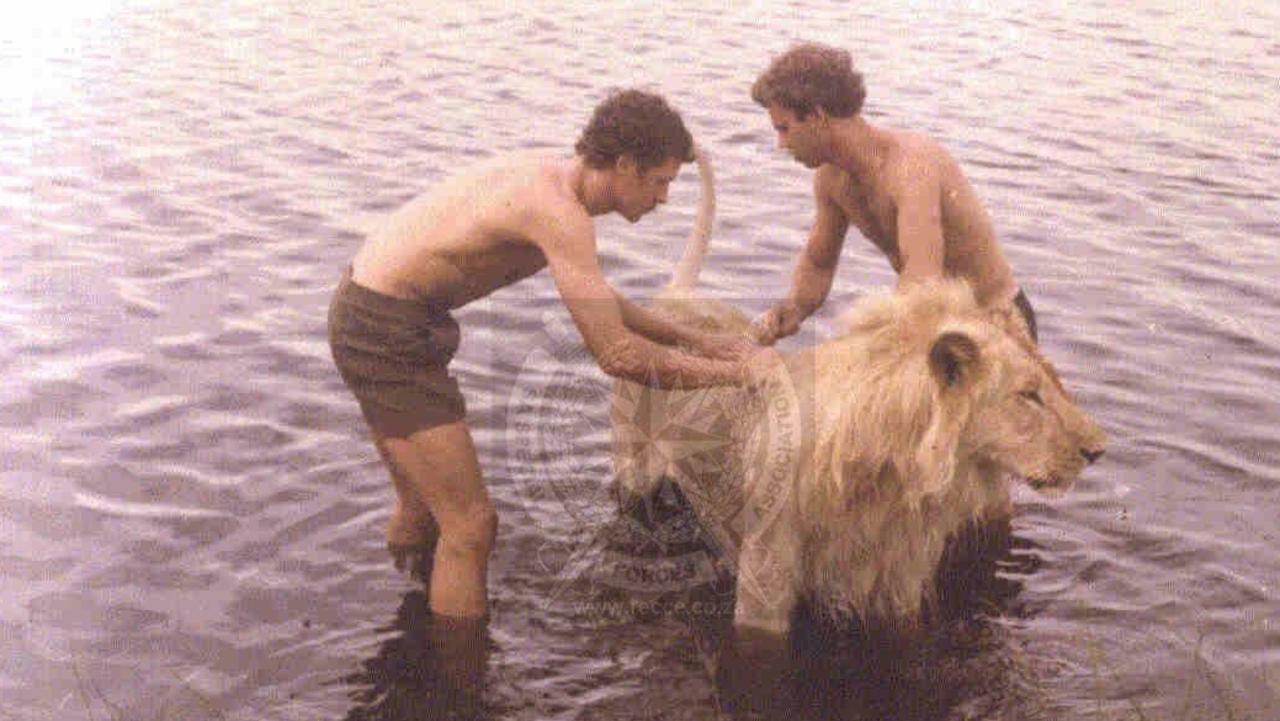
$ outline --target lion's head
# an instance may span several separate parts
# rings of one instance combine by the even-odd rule
[[[1052,366],[1009,313],[980,308],[965,282],[950,281],[927,284],[858,307],[842,339],[823,348],[817,359],[823,397],[845,396],[850,401],[840,405],[840,417],[819,425],[819,445],[835,453],[829,470],[843,469],[842,490],[858,492],[859,479],[846,477],[851,465],[881,477],[886,466],[897,479],[913,479],[909,493],[920,498],[941,493],[955,482],[957,474],[973,470],[1016,477],[1041,490],[1063,490],[1106,449],[1105,434],[1072,400]]]
[[[1055,370],[1025,335],[996,323],[978,327],[962,325],[941,328],[929,351],[930,371],[938,390],[940,405],[968,409],[956,451],[959,456],[977,466],[1008,474],[1041,491],[1062,491],[1069,487],[1085,466],[1103,454],[1107,440],[1097,424],[1077,406],[1063,386]]]
[[[948,539],[970,523],[1008,513],[1010,476],[1041,489],[1065,489],[1105,448],[1105,436],[1064,390],[1055,371],[1031,341],[1024,326],[1010,322],[1008,315],[979,307],[966,283],[946,280],[858,303],[842,336],[813,351],[814,448],[797,478],[797,521],[806,540],[804,577],[811,593],[834,612],[903,620],[918,617]]]

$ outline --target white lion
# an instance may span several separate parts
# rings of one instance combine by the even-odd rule
[[[970,524],[1010,514],[1009,483],[1016,478],[1039,490],[1062,491],[1105,449],[1105,434],[1074,402],[1014,314],[980,308],[965,282],[945,281],[859,302],[838,338],[791,355],[770,381],[761,387],[662,391],[619,381],[611,405],[614,457],[619,489],[624,499],[650,494],[664,477],[677,483],[707,529],[738,568],[735,623],[785,633],[796,603],[804,596],[835,617],[854,616],[895,626],[914,625],[934,592],[934,576],[948,541]],[[710,233],[712,197],[710,167],[702,157],[703,197],[695,230],[673,280],[653,306],[676,320],[714,330],[748,332],[748,317],[725,304],[695,299],[692,291]]]

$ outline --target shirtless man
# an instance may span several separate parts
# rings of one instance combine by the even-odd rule
[[[758,317],[752,326],[758,341],[767,345],[796,332],[801,322],[819,308],[829,293],[845,236],[851,223],[884,254],[899,277],[898,287],[943,276],[964,278],[971,285],[980,304],[1016,308],[1033,340],[1037,338],[1035,315],[1000,248],[988,212],[956,162],[942,146],[923,135],[870,125],[859,113],[866,95],[862,75],[854,69],[848,51],[805,42],[776,57],[752,87],[752,98],[767,110],[781,148],[788,150],[799,163],[816,170],[814,181],[816,218],[795,269],[788,298]]]
[[[457,383],[445,370],[459,343],[459,329],[450,311],[547,268],[590,352],[608,375],[662,387],[693,387],[734,383],[761,375],[775,361],[746,339],[710,336],[675,326],[616,295],[600,270],[592,217],[616,211],[633,223],[667,199],[668,188],[683,163],[693,160],[692,140],[678,114],[660,97],[634,90],[611,95],[595,111],[569,159],[525,154],[498,157],[450,179],[396,211],[364,242],[333,298],[329,319],[331,349],[343,379],[358,399],[376,445],[393,478],[398,499],[386,535],[399,569],[438,532],[430,583],[430,606],[437,615],[474,619],[486,613],[486,571],[498,521],[480,471]],[[703,356],[677,351],[676,343],[693,349]]]

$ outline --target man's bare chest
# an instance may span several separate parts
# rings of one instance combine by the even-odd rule
[[[499,287],[511,284],[537,273],[547,265],[546,256],[539,247],[526,241],[509,240],[498,245],[495,251],[484,255],[480,263],[484,268],[483,273],[492,279],[493,283]]]
[[[896,204],[887,193],[862,188],[847,182],[833,194],[833,199],[843,212],[851,225],[856,228],[885,254],[896,267],[899,254],[898,250],[896,226]]]

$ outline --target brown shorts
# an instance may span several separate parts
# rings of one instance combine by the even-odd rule
[[[384,436],[405,437],[418,430],[460,420],[465,417],[465,403],[455,379],[448,374],[447,366],[459,346],[460,328],[447,309],[427,302],[395,298],[355,284],[348,267],[341,280],[330,304],[328,323],[331,352],[342,378],[359,402],[363,415],[371,428]]]

